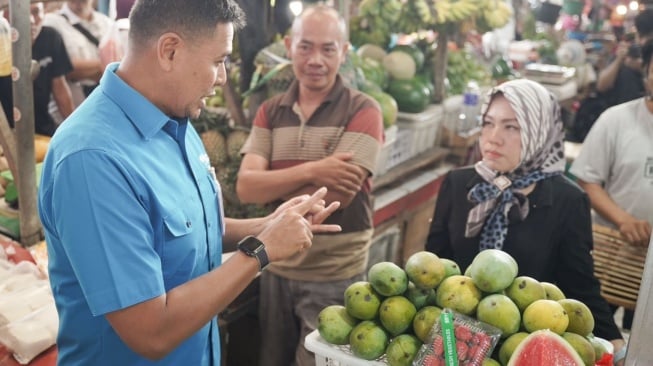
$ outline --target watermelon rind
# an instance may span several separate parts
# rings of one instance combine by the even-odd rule
[[[549,366],[553,365],[560,366],[584,366],[584,363],[576,351],[559,335],[551,331],[545,329],[543,330],[538,330],[528,335],[518,346],[513,353],[509,361],[507,366]]]

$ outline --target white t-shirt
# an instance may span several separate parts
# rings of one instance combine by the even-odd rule
[[[586,182],[601,184],[617,205],[638,219],[646,219],[653,225],[653,114],[646,107],[644,97],[609,108],[603,113],[595,123],[584,141],[579,155],[575,160],[570,170],[572,174]],[[595,214],[595,222],[599,224],[614,227],[611,223]]]
[[[92,19],[89,21],[81,19],[68,8],[67,3],[64,3],[60,11],[56,13],[50,13],[46,14],[43,21],[43,25],[52,27],[60,33],[63,39],[66,49],[71,60],[76,59],[91,60],[100,59],[98,47],[92,43],[89,39],[76,29],[73,25],[79,23],[99,40],[107,33],[113,24],[113,20],[100,12],[94,11]],[[78,82],[69,82],[75,107],[77,107],[85,98],[81,85],[96,85],[96,80],[82,80]]]

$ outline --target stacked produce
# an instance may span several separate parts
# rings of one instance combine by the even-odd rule
[[[433,101],[433,84],[427,73],[425,53],[415,45],[398,45],[388,50],[372,44],[364,44],[356,52],[358,58],[354,63],[360,68],[365,77],[366,82],[360,85],[360,89],[376,99],[381,104],[382,110],[386,104],[389,95],[396,103],[396,108],[400,111],[410,113],[421,113]]]
[[[604,355],[605,349],[600,340],[593,337],[594,319],[588,307],[578,300],[566,298],[557,286],[525,276],[518,276],[518,265],[510,255],[500,250],[489,249],[480,252],[462,275],[455,262],[424,251],[411,255],[403,269],[391,262],[381,262],[372,266],[368,273],[368,281],[355,282],[344,293],[343,305],[331,305],[322,310],[318,318],[318,332],[328,343],[348,346],[352,354],[367,360],[381,359],[391,365],[410,365],[420,349],[441,349],[442,338],[435,335],[443,309],[462,318],[468,317],[499,332],[501,338],[493,354],[487,354],[483,365],[540,365],[565,364],[579,366],[591,366]],[[467,326],[455,335],[466,342],[459,345],[459,357],[470,359],[469,349],[480,344],[470,344],[471,338],[463,336],[471,327]],[[437,358],[431,357],[432,362],[423,365],[440,364]],[[477,365],[471,361],[460,365]]]
[[[242,158],[240,154],[240,150],[250,134],[248,129],[235,126],[226,108],[207,107],[202,112],[199,117],[191,121],[200,136],[208,156],[210,165],[214,168],[218,182],[220,183],[222,196],[223,196],[225,213],[228,217],[238,218],[259,217],[271,212],[271,207],[249,204],[242,204],[237,196],[235,187],[238,172]],[[215,99],[220,98],[218,92],[221,88],[217,87]]]
[[[440,25],[461,23],[467,21],[474,23],[481,33],[487,31],[505,26],[512,16],[512,11],[509,5],[503,0],[412,0],[403,2],[399,0],[364,0],[360,3],[358,15],[350,20],[351,42],[356,46],[369,43],[384,47],[388,46],[393,33],[411,34],[422,30],[437,29]]]
[[[449,95],[462,95],[468,82],[474,80],[480,85],[491,85],[492,75],[486,67],[464,50],[450,50],[447,54],[447,64],[446,73],[448,82],[448,86],[447,90]]]
[[[425,43],[398,45],[387,50],[379,46],[371,44],[365,44],[357,49],[353,62],[356,67],[360,69],[366,80],[358,85],[360,89],[379,101],[384,112],[384,116],[394,116],[385,110],[389,107],[387,95],[391,96],[395,100],[399,111],[409,113],[419,113],[425,110],[434,100],[434,87],[432,75],[433,48],[431,44]],[[483,86],[491,84],[492,75],[486,67],[464,50],[451,49],[447,54],[447,65],[446,72],[448,83],[447,94],[452,95],[461,95],[469,81],[474,81]],[[386,95],[380,97],[380,92]]]
[[[394,27],[399,17],[402,7],[401,1],[397,0],[363,0],[359,6],[359,14],[350,20],[350,36],[352,44],[358,46],[369,43],[385,48],[390,42],[392,34],[397,32]]]

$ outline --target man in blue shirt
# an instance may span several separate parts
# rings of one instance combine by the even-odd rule
[[[197,116],[216,85],[226,83],[225,63],[231,51],[234,30],[242,27],[244,14],[232,0],[188,0],[181,8],[177,0],[138,0],[131,14],[128,52],[122,63],[108,65],[99,86],[66,121],[53,137],[43,168],[39,194],[39,209],[48,245],[50,279],[60,318],[58,365],[220,365],[220,343],[216,317],[255,277],[268,263],[284,259],[310,247],[313,233],[340,231],[339,226],[321,224],[337,207],[338,203],[324,207],[325,188],[310,196],[295,197],[267,217],[243,220],[223,218],[220,188],[201,141],[188,119]],[[222,244],[236,243],[241,238],[237,253],[221,264]]]

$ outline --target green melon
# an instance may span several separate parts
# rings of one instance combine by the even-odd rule
[[[386,91],[389,94],[396,100],[400,112],[419,113],[425,110],[430,101],[430,95],[428,89],[419,81],[414,79],[406,80],[391,80]]]
[[[367,93],[378,102],[381,108],[383,119],[384,128],[387,128],[395,124],[397,119],[398,107],[396,100],[392,96],[387,93],[380,91],[372,91],[374,92]]]
[[[380,63],[386,55],[388,53],[384,49],[377,45],[368,43],[369,44],[364,44],[359,47],[356,52],[358,56],[359,56],[363,59],[371,59],[376,61]]]
[[[359,66],[366,80],[375,84],[382,88],[387,87],[388,76],[386,71],[380,62],[369,58],[361,60],[361,61]]]
[[[423,52],[416,46],[411,44],[407,44],[405,45],[398,45],[392,48],[390,52],[399,51],[404,52],[412,57],[415,62],[416,66],[416,70],[420,70],[424,66],[425,60],[425,56]]]
[[[384,67],[393,79],[406,80],[411,79],[415,76],[417,68],[414,59],[407,53],[400,51],[392,51],[384,57],[382,62]]]

